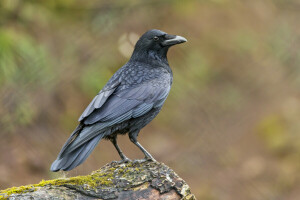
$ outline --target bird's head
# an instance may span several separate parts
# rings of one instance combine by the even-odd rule
[[[166,61],[166,56],[169,48],[174,45],[186,42],[187,41],[184,37],[175,35],[171,35],[159,30],[153,29],[152,29],[143,34],[137,42],[133,53],[132,55],[132,59],[139,59],[145,56],[150,58],[159,59],[165,59]]]

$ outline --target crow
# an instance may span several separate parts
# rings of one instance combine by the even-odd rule
[[[144,154],[146,160],[151,160],[155,161],[151,154],[147,152],[137,140],[138,135],[141,129],[154,119],[160,111],[169,93],[172,84],[173,76],[172,71],[168,64],[167,55],[168,50],[171,46],[188,41],[183,37],[174,35],[170,35],[160,30],[153,29],[148,31],[142,35],[136,44],[130,60],[115,73],[103,88],[90,103],[79,118],[79,124],[73,132],[62,148],[57,158],[52,164],[50,170],[55,172],[60,170],[67,171],[71,170],[85,161],[99,142],[103,138],[111,141],[121,158],[121,162],[128,162],[130,161],[121,150],[117,143],[117,134],[128,134],[130,139]]]

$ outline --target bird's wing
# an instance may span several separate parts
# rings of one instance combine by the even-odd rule
[[[94,98],[84,111],[80,117],[78,121],[80,122],[85,118],[91,114],[94,110],[99,108],[105,103],[108,98],[115,90],[120,83],[119,77],[120,77],[121,72],[122,68],[114,74],[104,87]]]
[[[72,151],[98,135],[101,133],[103,138],[106,134],[112,133],[108,130],[105,130],[105,128],[112,126],[116,124],[121,123],[129,119],[139,117],[145,114],[150,111],[153,107],[157,107],[162,106],[170,90],[170,84],[159,84],[155,85],[150,83],[145,83],[133,88],[123,89],[117,88],[114,93],[109,96],[100,108],[96,109],[96,108],[87,116],[80,122],[85,126],[80,132],[80,134],[76,135],[76,139],[72,140],[72,144],[65,153],[71,152]]]
[[[160,106],[166,98],[170,90],[170,84],[153,84],[155,80],[151,83],[145,83],[137,86],[133,88],[123,89],[117,89],[107,100],[100,109],[96,109],[88,116],[87,116],[83,123],[88,125],[93,124],[97,122],[101,122],[104,124],[108,123],[111,125],[122,122],[128,119],[132,118],[136,118],[143,115],[152,109],[153,107]]]

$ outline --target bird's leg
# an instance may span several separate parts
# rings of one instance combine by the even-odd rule
[[[117,143],[117,137],[116,136],[112,138],[110,138],[110,142],[111,141],[118,152],[123,162],[127,162],[132,161],[127,157],[125,156],[119,147]]]
[[[134,131],[136,132],[129,132],[129,137],[131,141],[132,142],[138,147],[139,147],[142,152],[143,152],[145,156],[145,160],[149,160],[156,161],[149,152],[146,151],[146,149],[144,149],[142,145],[137,141],[137,138],[139,131]]]

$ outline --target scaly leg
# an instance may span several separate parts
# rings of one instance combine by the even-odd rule
[[[149,160],[156,161],[149,152],[148,153],[144,147],[143,149],[143,147],[137,140],[137,138],[139,131],[134,131],[136,132],[131,132],[129,133],[129,137],[131,141],[132,142],[138,147],[139,147],[142,152],[143,152],[145,156],[145,160]]]
[[[124,155],[122,151],[119,147],[117,143],[117,137],[116,136],[110,139],[110,140],[113,144],[118,152],[123,162],[127,162],[131,161],[129,158]]]

